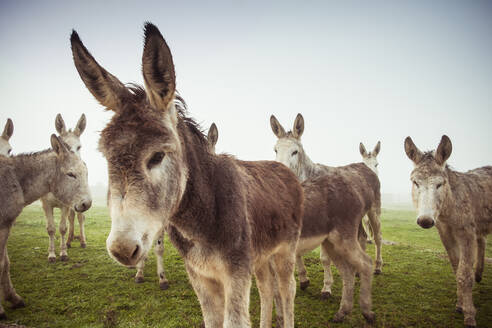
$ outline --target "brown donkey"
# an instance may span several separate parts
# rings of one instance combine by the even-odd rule
[[[303,195],[302,189],[295,175],[280,163],[269,161],[249,162],[236,160],[232,156],[211,154],[206,138],[193,120],[186,116],[184,108],[175,102],[176,80],[171,52],[159,31],[154,25],[146,22],[142,70],[145,83],[145,90],[135,86],[127,87],[98,64],[82,43],[77,33],[73,32],[71,38],[72,50],[76,67],[87,88],[103,106],[116,113],[102,132],[99,147],[108,162],[110,196],[109,203],[112,226],[106,243],[110,255],[123,265],[133,267],[147,255],[155,237],[165,225],[171,241],[183,257],[188,276],[200,302],[206,327],[250,327],[249,300],[252,273],[256,275],[261,301],[261,327],[271,327],[273,294],[272,279],[277,278],[280,288],[286,327],[294,327],[294,310],[295,282],[294,278],[295,252],[301,226]]]
[[[305,181],[311,179],[322,176],[329,173],[338,172],[343,175],[347,168],[355,169],[351,165],[338,167],[332,167],[320,164],[313,163],[306,153],[301,142],[301,137],[304,130],[304,120],[301,114],[297,114],[292,131],[286,132],[276,118],[272,114],[270,121],[272,130],[278,139],[274,149],[276,153],[276,160],[286,165],[294,171],[301,181]],[[376,174],[370,174],[371,178],[366,181],[359,179],[353,181],[353,188],[366,187],[378,189],[377,195],[370,204],[365,214],[369,217],[371,225],[375,233],[375,236],[381,236],[379,219],[381,210],[380,194],[379,190],[380,186],[379,181]],[[331,288],[333,281],[330,265],[330,258],[322,247],[320,256],[324,269],[324,285],[321,292],[323,297],[328,297],[331,293]],[[302,259],[302,254],[298,250],[297,265],[301,289],[305,289],[309,284],[309,280]],[[381,273],[382,269],[381,240],[376,240],[376,244],[377,256],[376,261],[375,274]],[[358,234],[361,245],[365,250],[366,235],[360,222],[355,229],[361,228]],[[355,166],[364,171],[359,174],[364,177],[367,171],[362,165]],[[304,232],[302,232],[300,244],[302,244]],[[350,224],[355,223],[350,220]],[[304,247],[300,246],[299,250]],[[377,181],[377,185],[373,184]]]
[[[2,134],[0,137],[0,155],[7,156],[9,156],[12,150],[12,148],[9,142],[10,139],[13,134],[13,130],[14,128],[12,120],[9,118],[6,123]]]
[[[473,267],[475,263],[475,281],[481,282],[484,264],[486,236],[492,232],[492,166],[486,166],[463,173],[452,170],[446,163],[452,152],[452,145],[450,139],[444,134],[436,151],[422,152],[417,148],[409,136],[405,141],[405,150],[408,157],[414,162],[415,166],[411,174],[413,203],[417,210],[417,224],[427,229],[436,225],[442,242],[447,252],[456,277],[457,285],[457,298],[456,311],[464,313],[464,322],[466,326],[476,327],[475,317],[476,311],[472,300],[473,274]]]
[[[88,187],[86,166],[77,155],[68,150],[58,137],[51,135],[51,144],[54,149],[30,154],[22,154],[11,157],[0,156],[0,197],[1,201],[0,206],[0,283],[4,299],[10,301],[14,308],[24,306],[23,300],[15,291],[10,278],[9,268],[10,264],[7,252],[7,240],[13,223],[24,207],[50,192],[67,206],[74,208],[78,212],[83,212],[91,206],[91,199]],[[0,318],[5,318],[4,308],[0,305]]]
[[[159,287],[163,290],[169,289],[169,282],[165,276],[165,272],[163,264],[164,246],[164,238],[165,228],[161,228],[163,229],[157,234],[156,242],[154,247],[154,251],[156,256],[157,268],[157,273],[159,280]],[[217,142],[218,138],[218,131],[214,122],[209,129],[207,137],[208,145],[210,153],[215,153],[215,146]],[[137,271],[135,278],[136,283],[144,283],[144,275],[145,257],[136,265]]]
[[[60,243],[60,259],[63,261],[68,261],[67,247],[69,249],[74,238],[74,225],[75,211],[56,198],[53,193],[48,193],[41,198],[42,205],[47,221],[47,230],[49,237],[48,262],[56,262],[55,245],[55,237],[56,229],[53,212],[54,208],[61,208],[61,216],[59,228],[61,238]],[[61,140],[66,145],[67,149],[80,156],[81,145],[80,140],[80,135],[84,132],[86,125],[86,119],[85,114],[82,114],[74,130],[67,130],[61,114],[57,114],[55,121],[55,127]],[[82,248],[86,248],[86,241],[84,227],[85,215],[79,211],[77,215],[80,231],[80,243]],[[68,217],[69,223],[69,237],[65,240],[67,230],[66,221]]]

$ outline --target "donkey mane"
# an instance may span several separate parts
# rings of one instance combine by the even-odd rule
[[[29,157],[35,157],[46,154],[54,151],[53,150],[52,148],[47,148],[49,149],[41,150],[43,151],[31,152],[21,153],[14,156],[13,157],[17,159],[21,159],[21,160]]]

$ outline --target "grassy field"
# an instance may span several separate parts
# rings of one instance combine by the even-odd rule
[[[40,207],[33,205],[25,209],[12,230],[8,245],[11,262],[11,276],[17,291],[27,303],[27,308],[12,310],[5,307],[9,319],[3,323],[13,323],[36,327],[198,327],[202,320],[198,301],[189,283],[181,260],[175,249],[166,241],[165,266],[171,286],[166,292],[159,289],[154,254],[147,261],[145,283],[136,285],[133,278],[136,271],[116,264],[106,253],[105,241],[110,229],[110,221],[105,207],[95,207],[88,211],[86,225],[87,249],[80,248],[78,241],[74,241],[69,252],[70,261],[66,262],[47,263],[48,237],[45,228],[45,220]],[[454,312],[456,290],[455,279],[436,230],[424,230],[415,225],[415,215],[412,211],[392,210],[383,210],[382,216],[383,238],[397,244],[383,246],[383,274],[373,279],[373,308],[377,317],[376,327],[463,327],[463,316]],[[357,303],[358,293],[354,310],[344,323],[335,324],[330,321],[338,308],[341,295],[341,279],[334,267],[335,280],[332,298],[323,302],[319,297],[323,276],[318,249],[305,258],[311,282],[306,292],[298,289],[295,304],[295,315],[296,327],[361,327],[365,325]],[[483,281],[475,285],[473,296],[478,311],[477,322],[479,327],[492,326],[492,265],[486,264]],[[258,293],[253,283],[250,309],[253,326],[258,327],[260,310]],[[485,256],[492,257],[492,241],[490,237]],[[374,259],[374,246],[368,245],[369,252]]]

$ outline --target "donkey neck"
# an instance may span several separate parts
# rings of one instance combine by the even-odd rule
[[[51,150],[46,150],[37,153],[29,154],[23,154],[13,157],[13,161],[16,175],[24,195],[25,205],[28,205],[51,191],[56,171],[56,154]]]
[[[298,168],[296,174],[301,182],[314,177],[318,175],[318,167],[319,165],[314,163],[305,152],[304,150],[300,153],[301,155]]]

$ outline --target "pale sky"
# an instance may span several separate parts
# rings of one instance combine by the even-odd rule
[[[313,161],[333,166],[362,161],[357,147],[361,141],[371,150],[379,139],[382,143],[379,170],[383,193],[410,193],[409,174],[413,166],[403,150],[404,137],[410,135],[421,150],[435,149],[443,133],[452,139],[453,151],[449,163],[459,171],[492,164],[492,36],[492,1],[302,1],[255,2],[229,1],[205,3],[201,1],[157,1],[149,5],[138,1],[8,1],[0,0],[0,126],[2,130],[8,116],[13,119],[15,129],[11,142],[15,153],[41,150],[49,147],[49,137],[55,130],[54,121],[57,113],[61,113],[68,127],[73,127],[82,113],[87,115],[87,128],[82,137],[82,156],[88,165],[90,184],[107,183],[106,161],[97,150],[99,134],[112,114],[97,103],[82,82],[73,64],[69,38],[72,28],[76,29],[84,43],[101,65],[124,82],[142,83],[141,64],[144,21],[150,21],[157,25],[171,48],[175,63],[178,89],[189,105],[190,114],[206,129],[215,121],[219,130],[218,152],[226,152],[246,160],[275,159],[273,148],[276,141],[269,124],[269,115],[274,114],[286,129],[291,129],[296,113],[301,112],[305,118],[304,147]]]

